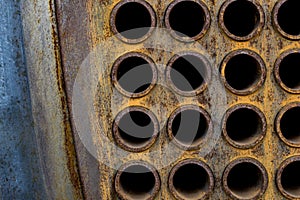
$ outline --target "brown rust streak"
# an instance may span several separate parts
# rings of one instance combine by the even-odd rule
[[[74,141],[69,115],[67,102],[66,97],[65,89],[65,85],[63,77],[62,64],[59,39],[58,28],[53,24],[56,24],[56,16],[55,1],[49,0],[50,9],[52,24],[52,32],[54,48],[55,57],[57,66],[56,67],[57,83],[60,95],[62,106],[63,120],[65,136],[65,152],[67,156],[67,166],[69,170],[71,181],[76,191],[74,191],[78,199],[83,199],[82,185],[79,174],[78,166],[76,158],[76,151],[74,145]]]

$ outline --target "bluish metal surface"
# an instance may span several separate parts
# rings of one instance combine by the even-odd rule
[[[38,152],[35,137],[31,112],[31,107],[27,76],[25,59],[22,42],[22,24],[20,14],[20,0],[0,0],[0,199],[6,200],[17,199],[45,199],[45,193],[42,173],[39,167]]]

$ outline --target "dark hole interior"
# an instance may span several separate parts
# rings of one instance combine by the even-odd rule
[[[208,174],[204,168],[196,164],[190,163],[191,164],[186,164],[180,167],[175,173],[173,179],[173,184],[178,194],[184,198],[190,198],[195,197],[192,199],[197,199],[199,198],[195,198],[203,195],[208,190],[210,183]]]
[[[120,183],[122,190],[123,188],[124,193],[130,197],[130,199],[141,199],[139,198],[145,199],[145,196],[150,196],[150,194],[153,190],[155,187],[155,177],[153,173],[147,168],[141,165],[133,165],[124,170],[120,177]]]
[[[295,161],[286,166],[282,173],[281,179],[281,183],[284,190],[288,193],[298,198],[300,198],[300,161]]]
[[[258,10],[254,4],[246,0],[239,0],[232,2],[226,9],[224,15],[224,24],[229,32],[234,35],[239,37],[243,37],[247,36],[253,32],[257,27],[259,23],[260,19],[260,15]]]
[[[126,38],[131,39],[138,39],[142,37],[148,33],[151,26],[151,15],[145,6],[137,2],[130,2],[121,6],[118,11],[116,15],[115,21],[115,25],[118,32]],[[136,29],[138,30],[133,30]]]
[[[242,163],[238,164],[232,168],[228,175],[227,180],[228,186],[231,191],[237,196],[244,199],[249,198],[249,199],[255,197],[260,191],[262,187],[263,183],[263,177],[262,173],[257,166],[251,163],[245,162],[246,163]]]
[[[119,123],[118,130],[121,138],[128,144],[135,146],[143,145],[153,137],[154,133],[154,124],[150,117],[145,113],[140,111],[131,111],[123,116],[120,120]]]
[[[227,135],[234,141],[241,144],[249,144],[255,141],[262,133],[263,126],[259,115],[254,111],[250,109],[245,108],[241,108],[231,113],[227,120],[226,127]]]
[[[187,55],[179,57],[176,61],[175,59],[175,61],[171,67],[170,75],[172,81],[177,88],[182,91],[189,92],[198,89],[207,79],[207,71],[205,63],[199,58],[197,56],[191,55]]]
[[[204,115],[198,111],[196,110],[186,110],[177,114],[173,121],[172,126],[172,133],[176,139],[180,142],[184,144],[189,145],[197,144],[204,137],[207,132],[208,128],[208,122]]]
[[[292,89],[299,89],[300,87],[300,53],[294,53],[286,56],[282,61],[279,67],[279,74],[280,78],[284,84],[288,87]],[[300,23],[300,17],[299,19],[299,25]]]
[[[140,57],[128,57],[121,62],[118,68],[117,75],[117,79],[121,87],[128,92],[133,93],[140,93],[146,90],[151,84],[153,80],[153,72],[151,66],[147,61]]]
[[[197,3],[192,1],[184,1],[175,5],[170,13],[169,18],[169,22],[172,29],[176,31],[179,36],[183,37],[185,36],[194,37],[201,33],[203,29],[205,22],[205,13],[201,6]]]
[[[285,112],[281,119],[280,124],[281,131],[284,137],[288,140],[295,143],[300,143],[300,107],[294,107]],[[299,169],[300,171],[300,168]]]
[[[299,13],[300,5],[300,1],[298,0],[288,0],[279,8],[278,13],[278,21],[279,25],[283,31],[291,35],[299,35],[300,33],[300,22],[299,24],[300,16],[300,11]]]
[[[254,57],[244,54],[238,54],[230,59],[226,65],[225,70],[225,77],[228,84],[233,88],[237,90],[244,90],[248,89],[253,85],[257,83],[261,75],[261,70],[260,66],[258,62]]]

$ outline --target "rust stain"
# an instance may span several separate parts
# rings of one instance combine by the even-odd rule
[[[71,181],[75,189],[74,193],[75,192],[78,199],[83,199],[82,188],[82,184],[80,178],[77,161],[76,151],[74,146],[74,142],[68,109],[65,90],[65,85],[63,76],[61,56],[60,53],[60,46],[57,27],[55,26],[56,22],[56,17],[55,4],[53,0],[49,0],[50,9],[52,24],[52,32],[54,48],[55,57],[57,65],[56,67],[57,85],[58,86],[61,100],[61,104],[62,106],[61,110],[63,114],[63,122],[65,134],[65,152],[67,155],[68,163],[67,161],[68,169],[69,174],[70,172]]]
[[[224,169],[231,163],[238,159],[242,160],[249,157],[258,161],[266,170],[263,174],[263,184],[258,196],[253,199],[276,199],[282,196],[275,183],[276,171],[286,158],[300,153],[298,148],[288,146],[277,135],[274,124],[277,113],[286,105],[292,102],[300,102],[299,95],[284,91],[276,81],[273,73],[276,59],[284,52],[294,48],[300,48],[299,42],[284,38],[270,26],[275,1],[259,0],[261,1],[249,0],[255,3],[259,11],[260,18],[257,30],[245,37],[241,38],[228,34],[224,29],[221,8],[225,1],[219,0],[204,0],[203,3],[207,6],[211,20],[208,30],[196,43],[203,46],[214,59],[214,67],[219,70],[229,52],[244,50],[257,53],[262,75],[258,79],[257,87],[248,88],[247,92],[241,93],[226,88],[227,104],[227,111],[237,105],[243,105],[254,106],[264,114],[263,127],[263,135],[255,142],[246,148],[228,143],[226,137],[222,137],[213,152],[201,159],[210,167],[215,178],[215,186],[208,199],[228,199],[233,196],[230,191],[224,192],[222,180]],[[59,23],[65,25],[59,30],[63,33],[61,48],[64,58],[72,58],[73,50],[78,47],[78,43],[69,34],[73,31],[78,38],[82,37],[88,45],[88,49],[91,50],[103,41],[113,35],[111,27],[112,20],[111,15],[113,10],[120,1],[116,0],[99,1],[95,0],[86,0],[86,9],[82,15],[87,16],[88,20],[85,29],[74,27],[66,21]],[[148,108],[160,102],[164,110],[158,111],[158,121],[162,121],[163,116],[171,116],[172,112],[182,105],[195,104],[209,112],[211,107],[211,98],[207,92],[199,93],[198,97],[185,97],[184,102],[179,103],[171,92],[159,86],[155,86],[147,95],[127,101],[126,97],[120,94],[119,98],[121,103],[130,102],[120,107],[120,111],[128,106],[140,106]],[[92,178],[86,176],[87,172],[81,171],[82,182],[86,199],[93,199],[95,196],[90,196],[92,187],[99,191],[99,198],[106,199],[116,199],[116,193],[114,186],[115,170],[111,169],[104,165],[100,165],[94,178],[100,181],[98,185],[88,185],[86,179]],[[114,141],[112,126],[114,120],[108,104],[104,104],[111,96],[111,92],[114,86],[110,81],[111,74],[109,69],[106,75],[99,80],[99,84],[111,85],[107,88],[99,88],[98,95],[95,99],[95,107],[97,107],[97,118],[108,121],[105,125],[106,135],[110,140]],[[69,108],[72,101],[72,91],[73,83],[82,60],[76,58],[72,60],[63,60],[65,86],[61,77],[62,72],[58,71],[59,84],[62,92],[66,86]],[[185,153],[176,162],[165,168],[158,171],[161,181],[161,187],[155,199],[174,199],[168,187],[168,178],[171,170],[179,162],[185,159],[199,159],[197,149]],[[157,26],[163,26],[165,11],[173,1],[169,0],[165,1],[147,0],[156,14]],[[149,50],[140,50],[140,52],[152,58],[154,62],[168,64],[172,57],[180,52],[177,46],[172,53],[166,53],[158,52],[153,49]],[[120,40],[108,48],[125,49],[119,56],[126,54],[134,47],[142,47],[144,44],[129,44],[126,39],[123,44]],[[161,152],[161,158],[155,158],[144,156],[142,151],[126,159],[123,162],[138,160],[150,161],[163,159],[164,152]],[[163,128],[156,145],[152,145],[154,150],[169,142],[166,128]],[[71,130],[69,124],[66,131],[70,139],[65,143],[72,146]],[[75,144],[77,151],[78,160],[84,160],[84,153],[78,151],[79,147]],[[88,163],[82,162],[78,168],[90,170]],[[107,152],[107,159],[114,161],[114,151]],[[71,10],[62,10],[58,12],[66,12],[65,15],[72,16]],[[68,150],[71,157],[75,151],[71,146]],[[75,159],[69,163],[71,167],[75,167]],[[79,178],[74,176],[74,184],[78,184]],[[162,69],[158,67],[158,73],[164,73]],[[67,123],[70,114],[65,113]],[[143,153],[148,153],[151,149],[145,149]],[[67,104],[62,109],[67,111]],[[95,138],[95,143],[102,143]],[[72,9],[76,9],[76,5],[72,5]],[[101,66],[101,61],[96,65]],[[67,30],[70,26],[73,30]],[[224,72],[220,76],[224,78]]]

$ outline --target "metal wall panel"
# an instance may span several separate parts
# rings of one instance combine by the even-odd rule
[[[297,27],[297,21],[284,19],[289,12],[281,13],[276,11],[285,1],[246,0],[244,5],[237,5],[236,15],[234,9],[228,14],[225,7],[235,0],[197,1],[203,10],[204,15],[203,31],[194,37],[195,43],[189,38],[179,36],[171,30],[164,32],[154,31],[136,40],[115,34],[118,28],[113,25],[119,6],[133,1],[128,0],[122,1],[106,0],[66,1],[56,0],[56,8],[53,1],[47,2],[39,1],[26,4],[24,17],[27,28],[25,32],[26,55],[29,60],[29,73],[34,119],[37,124],[39,143],[42,152],[46,179],[50,198],[116,199],[121,196],[125,199],[133,199],[139,197],[146,199],[197,199],[204,195],[208,199],[297,199],[299,192],[297,166],[299,151],[298,131],[297,126],[299,94],[299,79],[292,74],[298,74],[297,68],[289,71],[283,61],[287,54],[297,54],[299,48],[299,35],[290,23]],[[129,55],[133,51],[138,54],[143,54],[157,66],[156,84],[149,84],[152,88],[142,94],[129,98],[131,94],[123,90],[114,74],[118,69],[118,60]],[[203,55],[209,60],[212,77],[203,81],[208,83],[192,92],[183,92],[174,86],[168,67],[173,66],[178,55],[183,55],[188,51],[193,51],[195,55]],[[172,123],[175,119],[179,108],[199,110],[207,121],[212,117],[213,134],[207,134],[207,139],[182,151],[187,146],[179,141],[172,143]],[[128,111],[127,107],[147,113],[154,122],[157,118],[160,129],[159,135],[150,146],[146,148],[126,142],[118,132],[119,119]],[[186,193],[181,191],[171,178],[185,162],[195,164],[207,173],[205,192],[197,193],[195,198],[192,190]],[[152,171],[154,179],[151,192],[136,193],[129,190],[132,181],[121,180],[122,170],[130,167],[137,164],[141,168]],[[163,1],[147,1],[133,0],[145,6],[150,15],[150,25],[162,28],[168,27],[168,11],[173,5],[171,0]],[[255,71],[247,71],[244,79],[236,68],[230,68],[232,57],[243,55],[237,62],[246,67],[248,63],[254,63]],[[249,129],[256,128],[245,138],[241,138],[235,133],[235,129],[242,129],[250,124]],[[243,23],[239,22],[239,15],[248,13],[254,20]],[[120,22],[135,13],[134,9],[124,14]],[[233,120],[229,117],[238,110],[245,110]],[[296,167],[283,170],[291,162],[296,163]],[[172,152],[165,151],[164,146],[170,144]],[[291,108],[297,108],[289,115],[284,114]],[[250,188],[247,184],[247,180],[254,178]],[[299,4],[295,1],[295,5],[289,8],[291,12]],[[253,27],[249,34],[243,34],[249,27]],[[296,55],[290,63],[298,63]],[[242,166],[240,170],[234,171],[236,165]],[[280,14],[283,20],[274,21]],[[239,122],[243,118],[249,119],[245,122]],[[132,20],[144,18],[133,17]],[[211,126],[207,123],[209,131]],[[155,117],[149,111],[153,111]]]
[[[39,158],[32,117],[29,89],[27,75],[26,62],[24,52],[22,27],[20,1],[2,0],[0,3],[0,90],[0,172],[0,199],[6,200],[11,199],[45,199],[45,191],[42,172],[40,168]]]
[[[131,42],[121,37],[124,42],[115,40],[106,46],[101,46],[108,38],[113,37],[115,29],[112,25],[111,13],[120,1],[107,0],[99,1],[63,1],[57,0],[57,11],[61,48],[69,107],[72,107],[73,98],[72,93],[75,79],[82,63],[89,53],[99,46],[109,49],[108,54],[101,58],[107,60],[111,59],[111,64],[96,59],[95,63],[91,63],[91,74],[99,72],[93,66],[108,70],[99,77],[99,98],[95,97],[95,103],[100,105],[95,111],[100,113],[96,118],[91,117],[91,121],[96,123],[97,117],[107,122],[104,133],[113,142],[111,125],[114,119],[112,112],[109,107],[110,103],[109,99],[113,96],[114,87],[110,80],[110,70],[114,61],[120,56],[131,51],[137,51],[151,57],[155,63],[166,64],[173,55],[181,51],[192,49],[197,52],[202,53],[204,49],[213,60],[213,70],[218,71],[225,57],[236,50],[249,49],[251,55],[258,55],[262,68],[257,70],[263,74],[257,79],[261,82],[246,91],[239,92],[229,87],[225,90],[225,107],[225,111],[238,104],[253,105],[266,117],[262,128],[267,131],[262,136],[262,140],[258,140],[252,146],[242,145],[227,142],[225,136],[220,137],[216,146],[213,151],[203,157],[199,155],[200,150],[186,152],[172,164],[159,170],[162,185],[156,199],[171,199],[172,196],[168,188],[168,178],[171,168],[179,161],[188,158],[194,158],[202,160],[209,165],[213,172],[215,179],[215,188],[208,199],[229,199],[222,186],[222,175],[227,165],[233,160],[250,157],[260,161],[267,171],[267,190],[261,199],[280,199],[284,198],[278,190],[275,182],[276,172],[282,162],[287,158],[299,154],[299,149],[290,146],[281,141],[274,129],[276,115],[282,107],[292,102],[299,101],[299,95],[284,91],[275,80],[273,71],[276,60],[282,52],[299,47],[299,41],[285,37],[278,32],[272,20],[272,13],[277,1],[253,1],[259,10],[252,14],[258,15],[257,22],[257,29],[246,37],[233,35],[224,27],[221,17],[225,11],[220,11],[224,1],[219,0],[202,2],[207,6],[211,22],[206,34],[201,36],[195,43],[183,45],[174,40],[171,53],[155,49],[147,49],[147,40],[151,41],[151,37],[136,44],[127,44]],[[82,150],[82,145],[78,145],[80,137],[75,133],[80,170],[87,199],[92,199],[96,194],[103,199],[113,199],[117,197],[113,186],[115,170],[109,168],[100,162],[99,168],[89,170],[91,165],[96,165],[95,161],[83,159],[87,156]],[[158,85],[148,94],[140,98],[131,99],[128,104],[124,95],[116,96],[124,106],[120,107],[119,111],[128,106],[138,105],[149,109],[158,104],[163,104],[167,116],[181,105],[169,97],[173,94]],[[166,130],[162,127],[159,140],[149,149],[139,153],[132,154],[124,159],[124,163],[134,160],[142,160],[157,164],[166,158],[163,150],[158,157],[148,156],[149,151],[155,151],[168,140]],[[154,11],[156,16],[156,26],[161,28],[165,27],[164,19],[166,10],[172,1],[154,1],[147,1]],[[185,98],[181,104],[198,104],[211,114],[212,110],[211,103],[215,102],[207,91],[197,97]],[[97,133],[93,138],[96,143],[101,143]],[[106,154],[116,155],[117,151],[112,149]],[[164,113],[158,112],[159,122]],[[252,12],[249,8],[239,12]],[[224,79],[225,74],[223,70],[220,77]],[[164,69],[159,67],[158,72],[162,73]],[[103,144],[98,144],[97,148],[101,148]],[[231,18],[233,24],[239,22],[234,22],[234,18]],[[101,157],[101,149],[97,156]],[[114,160],[110,155],[107,159]],[[90,189],[98,187],[97,191]],[[74,128],[77,123],[73,122]],[[130,1],[121,1],[125,3]]]

